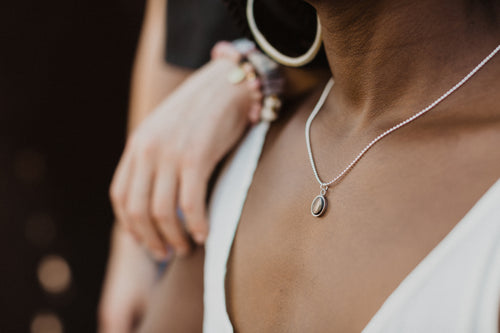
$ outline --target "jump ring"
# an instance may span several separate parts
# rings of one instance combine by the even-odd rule
[[[321,190],[320,192],[321,196],[325,196],[328,189],[328,185],[323,184],[320,186]]]

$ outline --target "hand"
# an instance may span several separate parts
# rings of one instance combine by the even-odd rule
[[[146,251],[130,237],[132,236],[118,227],[115,227],[112,244],[111,256],[108,264],[108,268],[99,308],[99,333],[129,333],[133,332],[141,320],[145,308],[150,299],[151,291],[155,282],[157,274],[157,269],[155,263],[147,255]]]
[[[110,192],[115,213],[125,228],[134,234],[139,241],[145,244],[155,257],[162,260],[167,254],[167,245],[171,245],[181,256],[186,254],[190,251],[189,233],[198,244],[204,243],[208,233],[206,210],[207,184],[216,165],[238,141],[249,123],[248,111],[263,100],[257,82],[252,87],[252,81],[242,84],[234,85],[228,82],[227,75],[236,65],[228,59],[219,59],[213,61],[195,73],[183,84],[146,119],[129,138],[121,160],[114,176]],[[178,206],[182,211],[185,219],[186,229],[181,223],[177,214]]]

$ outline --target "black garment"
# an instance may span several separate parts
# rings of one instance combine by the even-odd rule
[[[241,37],[240,29],[236,27],[225,6],[220,0],[168,0],[167,17],[167,44],[166,61],[177,66],[186,67],[195,69],[205,64],[210,58],[210,51],[216,42],[222,40],[226,40],[230,41],[235,39]]]

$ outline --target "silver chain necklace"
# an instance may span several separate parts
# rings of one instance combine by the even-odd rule
[[[372,146],[388,135],[415,120],[423,115],[432,109],[449,96],[469,80],[475,74],[492,58],[500,51],[500,45],[499,45],[458,83],[429,105],[409,118],[399,123],[382,133],[371,141],[368,145],[364,147],[361,151],[348,166],[333,179],[328,182],[323,182],[320,178],[317,170],[312,152],[310,140],[310,127],[312,122],[323,106],[334,84],[333,78],[329,80],[321,96],[309,117],[306,123],[305,130],[305,136],[310,162],[316,179],[320,185],[320,194],[313,199],[311,206],[311,212],[313,216],[320,217],[326,211],[327,201],[325,197],[328,190],[331,185],[337,182],[349,172],[354,166],[366,153]]]

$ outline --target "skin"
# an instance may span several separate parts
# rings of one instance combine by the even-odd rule
[[[180,255],[185,255],[190,251],[189,239],[177,215],[177,207],[181,208],[186,224],[186,229],[196,242],[203,244],[208,232],[205,204],[208,181],[216,165],[243,134],[249,122],[246,112],[254,100],[252,93],[260,94],[259,90],[252,91],[247,85],[232,85],[226,78],[227,73],[236,66],[232,61],[222,59],[211,62],[191,76],[166,99],[154,112],[149,115],[129,137],[124,153],[116,171],[111,187],[111,195],[116,215],[121,223],[151,250],[152,254],[159,259],[165,258],[167,253],[167,244],[173,246]]]
[[[496,95],[499,90],[500,60],[497,56],[463,87],[424,117],[395,132],[371,149],[344,179],[328,191],[329,210],[320,220],[310,216],[309,205],[320,190],[309,165],[303,134],[304,124],[318,98],[318,93],[298,107],[295,113],[275,126],[269,136],[245,204],[229,262],[226,287],[229,314],[236,332],[360,332],[398,285],[415,267],[451,230],[499,177],[500,109]],[[457,82],[499,44],[500,30],[479,7],[472,10],[459,1],[375,1],[344,4],[340,1],[318,1],[313,3],[325,28],[324,43],[336,83],[324,107],[311,126],[311,141],[320,176],[325,180],[333,178],[377,135],[427,106]]]
[[[500,60],[498,55],[463,87],[423,117],[385,138],[370,150],[348,175],[328,191],[329,208],[321,219],[312,218],[309,209],[312,199],[319,194],[319,187],[310,168],[303,133],[305,123],[322,90],[297,103],[272,127],[246,200],[229,260],[226,281],[226,297],[229,315],[236,332],[360,332],[399,284],[451,230],[499,178],[500,107],[498,103]],[[429,105],[463,77],[497,46],[500,40],[500,26],[493,18],[500,15],[498,4],[488,8],[450,0],[398,1],[339,1],[310,1],[317,8],[324,30],[324,44],[336,83],[324,107],[312,124],[311,141],[320,176],[325,180],[333,178],[377,135]]]
[[[132,236],[119,227],[116,227],[113,232],[111,253],[112,251],[112,255],[108,264],[108,270],[103,288],[103,292],[99,307],[99,332],[106,333],[119,332],[123,333],[130,332],[141,322],[147,306],[156,285],[158,270],[156,266],[141,246],[138,246]]]
[[[173,260],[166,273],[155,288],[155,291],[148,303],[145,314],[137,333],[164,332],[171,332],[194,333],[202,331],[203,302],[203,269],[204,251],[202,247],[195,247],[190,256],[182,258],[179,257]]]

